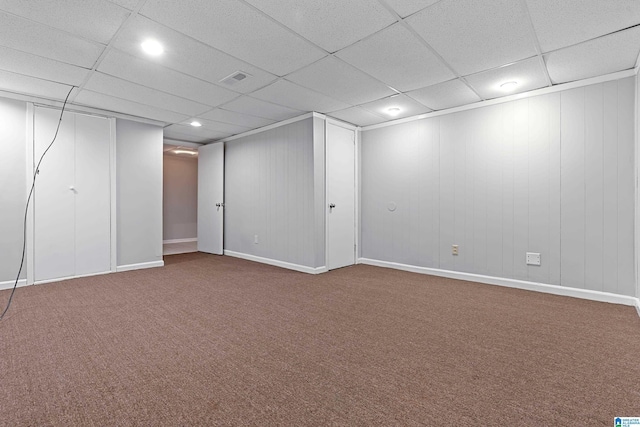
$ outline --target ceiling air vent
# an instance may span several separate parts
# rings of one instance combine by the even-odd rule
[[[232,86],[252,76],[246,72],[238,71],[220,80],[220,83],[222,83],[229,86]]]

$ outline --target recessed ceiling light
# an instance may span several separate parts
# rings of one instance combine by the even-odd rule
[[[203,125],[200,122],[196,121],[192,121],[190,124],[191,126],[196,127],[200,127]]]
[[[390,115],[394,116],[398,115],[401,111],[401,109],[397,107],[392,107],[388,109],[387,108],[387,113]]]
[[[150,55],[155,56],[161,55],[164,51],[164,49],[162,45],[157,41],[152,39],[146,39],[141,45],[142,48],[144,52]]]
[[[185,154],[196,155],[197,153],[197,152],[189,150],[179,149],[175,149],[177,150],[173,150],[173,153],[178,154]]]
[[[510,81],[500,84],[500,88],[505,91],[511,91],[515,89],[517,87],[518,83],[519,82],[513,81]]]

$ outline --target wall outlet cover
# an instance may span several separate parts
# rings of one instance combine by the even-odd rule
[[[527,252],[526,255],[526,263],[527,265],[540,266],[541,264],[541,254],[539,253],[535,253]]]

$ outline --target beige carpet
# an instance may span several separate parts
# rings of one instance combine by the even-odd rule
[[[315,276],[236,259],[196,253],[166,257],[167,267],[113,274],[18,289],[12,308],[0,325],[0,426],[222,425],[227,426],[418,426],[612,426],[614,416],[640,416],[640,320],[634,308],[426,276],[367,266],[354,266]],[[2,291],[0,300],[4,305],[9,291]]]

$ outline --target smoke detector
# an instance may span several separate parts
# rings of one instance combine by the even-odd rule
[[[232,86],[239,83],[240,82],[252,76],[250,74],[242,71],[236,71],[230,75],[220,80],[219,82],[229,86]]]

